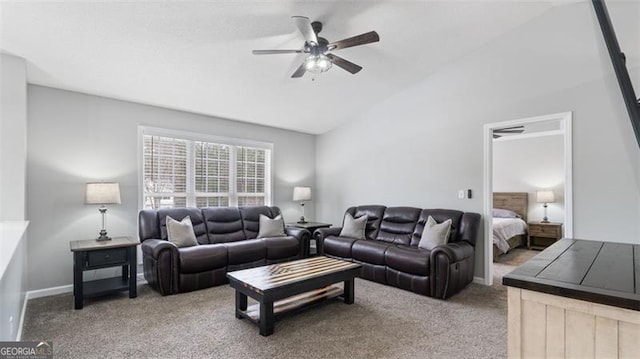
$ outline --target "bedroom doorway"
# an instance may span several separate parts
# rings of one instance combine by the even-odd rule
[[[549,207],[544,208],[544,217],[549,209],[550,219],[562,223],[563,237],[573,237],[572,196],[572,112],[561,113],[488,124],[484,125],[484,239],[484,278],[475,280],[487,285],[493,285],[494,263],[494,246],[496,254],[523,243],[526,249],[526,234],[510,237],[512,233],[505,233],[509,238],[500,239],[500,232],[497,237],[498,246],[494,245],[493,235],[494,219],[494,200],[509,211],[495,214],[499,217],[512,217],[516,214],[526,222],[541,221],[543,214],[542,203],[536,202],[536,193],[543,190],[553,192],[558,200],[551,199]],[[496,176],[495,171],[503,168],[513,169],[507,177]],[[550,174],[553,163],[557,164],[555,174]],[[511,161],[520,161],[505,166],[505,158]],[[530,170],[534,163],[538,163],[539,170]],[[549,139],[553,139],[554,145],[545,144]],[[549,152],[551,148],[556,148],[555,152]],[[545,156],[559,157],[551,161],[552,157]],[[496,191],[496,184],[500,186]]]

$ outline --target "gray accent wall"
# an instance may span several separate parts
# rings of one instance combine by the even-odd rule
[[[120,183],[122,205],[109,205],[107,215],[107,230],[111,236],[126,235],[137,236],[138,190],[138,126],[140,125],[274,143],[273,168],[273,204],[280,207],[286,221],[295,221],[300,215],[300,205],[292,201],[293,186],[301,185],[315,187],[315,136],[284,130],[101,97],[44,87],[28,85],[28,112],[27,213],[31,222],[28,233],[29,289],[36,290],[72,284],[72,258],[68,241],[96,237],[100,229],[98,206],[84,205],[85,182],[94,181],[116,181]],[[313,201],[306,206],[307,218],[315,218]],[[101,273],[86,273],[86,280]]]
[[[589,1],[555,8],[452,63],[444,64],[440,70],[416,85],[367,109],[347,124],[317,138],[317,184],[320,201],[315,203],[319,220],[340,223],[346,207],[363,204],[403,205],[430,208],[450,208],[483,213],[483,126],[487,124],[569,111],[573,111],[573,198],[574,234],[575,238],[639,243],[640,237],[640,154],[597,20]],[[610,6],[617,29],[637,29],[637,3],[617,2]],[[479,238],[476,247],[475,276],[484,277],[483,238]],[[640,64],[628,61],[634,84],[640,84]],[[458,189],[473,189],[473,199],[457,199]]]

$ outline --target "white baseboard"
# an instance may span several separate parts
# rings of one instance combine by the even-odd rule
[[[474,283],[482,285],[486,285],[485,280],[485,278],[481,277],[475,277],[474,275],[473,282]]]
[[[38,290],[28,291],[27,294],[27,300],[60,294],[72,292],[73,290],[73,284],[68,284],[70,285],[66,285],[55,287],[42,289]]]

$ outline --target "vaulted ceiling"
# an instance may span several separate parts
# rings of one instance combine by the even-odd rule
[[[442,67],[557,5],[556,1],[270,1],[234,1],[110,2],[84,1],[53,2],[49,1],[1,2],[0,47],[3,51],[27,59],[28,83],[75,91],[315,134],[324,133],[352,118],[362,111],[426,78]],[[333,41],[374,30],[380,34],[381,42],[342,50],[335,53],[365,68],[355,76],[334,66],[329,72],[313,76],[308,73],[301,79],[289,78],[303,60],[302,55],[254,56],[251,49],[293,49],[302,47],[304,41],[291,21],[291,15],[300,15],[324,22],[322,36]]]

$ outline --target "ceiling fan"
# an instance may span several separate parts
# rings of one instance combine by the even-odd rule
[[[309,18],[301,16],[292,16],[294,23],[305,39],[305,42],[302,49],[296,50],[252,50],[253,55],[304,53],[309,55],[292,75],[291,78],[299,78],[303,76],[305,72],[320,73],[324,72],[330,69],[333,64],[353,74],[360,71],[362,67],[334,54],[330,53],[332,51],[379,41],[379,35],[374,31],[369,32],[334,42],[329,43],[327,39],[318,36],[322,29],[322,23],[317,21],[311,22]]]
[[[512,135],[522,133],[525,131],[524,126],[515,126],[513,127],[509,127],[498,129],[493,130],[493,138],[496,139],[506,135]]]

